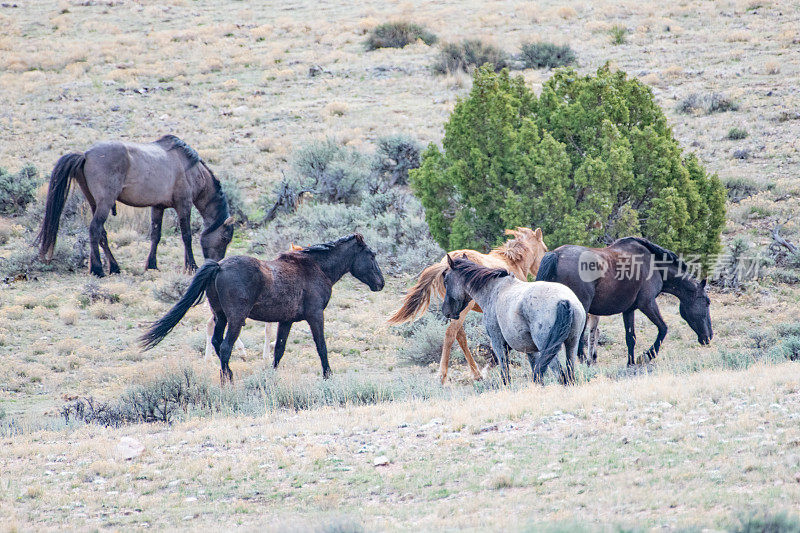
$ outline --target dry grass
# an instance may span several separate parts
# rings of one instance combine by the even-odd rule
[[[148,248],[149,211],[120,206],[106,226],[123,275],[97,283],[118,301],[81,299],[87,273],[37,274],[37,280],[11,283],[0,290],[0,356],[8,370],[0,380],[0,465],[0,513],[9,529],[215,528],[220,522],[254,530],[264,524],[302,524],[315,529],[343,514],[363,520],[370,529],[523,528],[535,523],[572,521],[666,528],[697,524],[719,529],[732,511],[756,506],[785,507],[798,500],[796,412],[800,409],[797,363],[732,372],[720,370],[720,354],[750,349],[754,329],[797,321],[798,287],[770,282],[734,293],[713,292],[714,346],[701,349],[679,315],[675,298],[662,297],[662,310],[670,329],[654,375],[624,377],[624,330],[620,318],[604,319],[599,373],[581,369],[590,381],[575,387],[524,387],[525,366],[512,368],[519,389],[435,400],[295,412],[263,410],[264,416],[188,417],[172,426],[140,425],[117,429],[64,425],[56,414],[68,396],[117,397],[132,384],[188,364],[208,382],[218,378],[218,362],[200,359],[208,306],[195,307],[161,346],[143,356],[134,344],[142,326],[168,310],[152,290],[183,265],[183,249],[175,232],[166,231],[159,250],[160,272],[142,272]],[[516,51],[523,42],[537,37],[573,47],[582,74],[609,62],[650,84],[679,141],[726,181],[744,175],[769,186],[731,206],[724,239],[745,235],[765,249],[774,217],[786,217],[800,210],[798,140],[800,13],[773,2],[702,2],[626,4],[604,1],[590,7],[553,0],[533,4],[519,1],[369,5],[330,1],[295,5],[291,11],[266,11],[254,2],[173,1],[156,3],[42,0],[0,10],[0,130],[13,132],[0,143],[0,167],[17,168],[30,161],[46,176],[59,156],[109,137],[145,141],[170,132],[185,138],[223,178],[235,180],[252,204],[281,178],[292,150],[313,138],[334,137],[354,146],[366,146],[385,133],[408,132],[424,143],[441,141],[446,116],[472,86],[466,73],[437,77],[429,72],[439,48],[417,45],[364,53],[364,35],[382,21],[398,18],[421,21],[446,42],[489,37],[501,50]],[[370,380],[435,380],[434,369],[399,366],[398,353],[405,340],[383,324],[410,280],[388,279],[385,291],[371,294],[350,278],[337,286],[325,317],[331,364],[337,376]],[[320,369],[307,325],[295,325],[279,374],[293,383],[317,383]],[[243,380],[269,366],[261,357],[263,325],[249,322],[241,333],[248,356],[234,355],[233,372]],[[740,109],[716,114],[678,114],[679,99],[692,94],[728,94]],[[0,229],[0,258],[26,250],[34,229],[3,218]],[[731,159],[734,142],[722,139],[732,126],[747,125],[749,160]],[[146,452],[131,463],[115,459],[115,448],[122,435],[143,441]],[[447,390],[472,392],[463,364],[455,364]],[[655,335],[654,327],[637,317],[637,336],[643,350]],[[229,254],[248,253],[248,230],[240,230]],[[630,28],[625,45],[612,45],[609,29]],[[523,70],[526,79],[538,92],[547,76]],[[390,457],[389,466],[373,467],[377,455]]]

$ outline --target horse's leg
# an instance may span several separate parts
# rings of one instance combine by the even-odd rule
[[[632,366],[635,365],[635,361],[634,352],[636,340],[634,317],[635,309],[630,309],[623,312],[623,320],[625,329],[627,350],[628,350],[628,366]]]
[[[470,302],[464,310],[460,314],[458,319],[451,321],[446,330],[442,348],[442,354],[440,360],[440,365],[439,376],[443,385],[447,377],[452,346],[457,337],[459,331],[463,331],[463,324],[467,315],[474,307],[474,302]],[[469,357],[472,361],[472,365],[474,365],[474,360],[470,352]],[[465,358],[469,352],[467,349]]]
[[[327,350],[324,334],[324,323],[323,312],[321,311],[310,316],[307,320],[311,330],[313,339],[315,343],[321,363],[324,379],[328,379],[330,377],[331,371],[328,361]]]
[[[219,314],[215,313],[215,317],[211,320],[215,321],[211,341],[212,346],[215,351],[217,356],[219,357],[223,336],[227,323],[227,318],[224,314],[220,313]]]
[[[284,354],[287,340],[292,324],[292,322],[280,322],[278,326],[273,359],[273,368],[277,369],[279,363]]]
[[[97,204],[89,227],[90,239],[90,269],[91,273],[99,277],[104,277],[103,268],[99,248],[100,244],[103,239],[104,229],[104,224],[108,217],[111,205],[107,203]]]
[[[658,354],[661,345],[667,333],[668,328],[661,315],[659,308],[655,299],[653,299],[646,302],[640,309],[645,316],[658,327],[658,334],[653,344],[645,353],[649,360],[654,359]]]
[[[588,353],[587,364],[596,364],[599,339],[599,317],[596,315],[587,315],[587,324],[585,328],[589,330],[588,345]]]
[[[241,353],[243,359],[246,359],[247,355],[247,353],[244,345],[241,339],[242,338],[237,338],[236,343],[236,345]]]
[[[478,380],[482,380],[482,375],[470,351],[468,346],[466,334],[463,328],[463,323],[462,326],[456,333],[456,338],[464,354],[473,375],[473,379]]]
[[[151,219],[150,234],[151,246],[145,269],[157,269],[157,258],[156,256],[157,248],[161,238],[164,207],[154,206],[151,209]]]
[[[575,384],[575,374],[574,370],[576,361],[576,357],[578,349],[578,345],[582,340],[580,335],[576,336],[569,336],[564,342],[564,345],[566,361],[566,374],[562,374],[563,384]]]
[[[484,315],[484,323],[488,335],[490,339],[492,348],[497,356],[500,368],[501,376],[504,385],[510,384],[510,373],[508,357],[508,351],[509,347],[505,341],[499,326],[496,322],[492,323],[487,321],[487,317]]]
[[[188,206],[176,207],[178,214],[181,233],[185,249],[185,268],[190,271],[194,271],[198,269],[193,254],[190,218],[191,210],[191,205]]]
[[[266,360],[268,356],[269,346],[270,348],[270,342],[272,327],[272,322],[266,322],[265,327],[265,334],[262,358]]]
[[[215,320],[213,315],[209,319],[207,323],[206,330],[206,345],[204,355],[204,359],[208,358],[214,348],[212,344],[212,340],[215,328]]]
[[[246,319],[238,316],[230,319],[225,337],[220,346],[219,352],[220,362],[221,363],[220,378],[221,385],[224,385],[225,381],[232,383],[233,379],[232,372],[229,367],[229,362],[233,348]]]
[[[104,227],[102,231],[100,244],[104,252],[109,263],[109,274],[116,274],[120,273],[120,269],[118,264],[116,260],[112,254],[108,242],[107,233]]]

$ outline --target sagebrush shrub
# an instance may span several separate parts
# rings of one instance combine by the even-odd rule
[[[677,111],[688,114],[701,112],[707,114],[738,110],[738,104],[730,98],[719,93],[707,93],[703,94],[697,93],[692,93],[681,101],[677,107]]]
[[[378,256],[381,267],[389,273],[417,271],[441,257],[442,252],[429,234],[420,203],[406,189],[399,187],[407,178],[408,171],[419,165],[419,145],[414,139],[403,135],[380,137],[376,155],[371,156],[343,146],[330,139],[311,143],[299,148],[292,157],[291,175],[280,182],[275,190],[277,196],[263,200],[269,226],[258,231],[251,240],[251,251],[271,258],[287,249],[290,242],[303,246],[333,240],[354,232],[360,232]]]
[[[526,43],[521,46],[521,58],[526,68],[555,68],[570,65],[576,61],[576,57],[574,51],[567,45],[562,46],[547,42],[536,42],[534,43]]]
[[[492,70],[499,71],[508,66],[507,54],[499,48],[477,39],[469,39],[456,43],[448,43],[443,45],[433,68],[436,73],[443,74],[454,73],[460,71],[469,73],[474,69],[487,64],[491,65]]]
[[[177,272],[169,272],[152,288],[153,296],[161,302],[173,304],[179,300],[188,288],[192,278]]]
[[[421,25],[404,21],[396,21],[382,24],[377,26],[371,30],[365,44],[365,48],[369,51],[375,50],[381,48],[402,48],[419,40],[423,42],[427,45],[431,45],[435,43],[437,39],[436,35],[431,32]]]
[[[35,193],[40,182],[38,178],[38,172],[35,166],[28,164],[23,167],[18,173],[11,173],[0,167],[0,214],[9,215],[21,214],[35,198]]]
[[[303,204],[294,213],[277,218],[265,228],[255,233],[251,242],[251,251],[262,256],[273,257],[287,249],[290,242],[303,246],[333,240],[354,232],[361,232],[367,243],[378,254],[378,262],[383,270],[390,273],[415,272],[442,257],[443,253],[430,236],[418,203],[406,193],[400,195],[403,203],[416,204],[416,209],[406,209],[402,212],[394,212],[392,203],[384,212],[372,208],[372,203],[381,199],[382,195],[372,196],[360,206],[337,204]]]
[[[498,74],[485,67],[476,70],[470,95],[457,103],[446,125],[442,151],[432,143],[424,152],[420,168],[410,172],[411,187],[423,205],[431,233],[444,249],[472,248],[486,250],[502,241],[504,229],[518,226],[541,227],[549,248],[572,242],[599,246],[619,235],[641,235],[679,253],[701,256],[706,267],[720,248],[720,236],[725,218],[725,190],[716,175],[709,174],[694,155],[683,153],[649,87],[605,66],[594,75],[581,76],[572,69],[557,69],[537,98],[521,77],[512,78],[506,70]]]
[[[53,258],[49,263],[39,261],[37,252],[29,248],[23,248],[4,258],[0,257],[0,278],[31,277],[36,274],[46,272],[56,272],[63,273],[80,271],[86,267],[88,259],[88,236],[82,235],[62,237],[57,244]]]
[[[739,523],[730,528],[731,533],[800,533],[800,518],[796,515],[783,511],[766,510],[758,512],[752,512],[739,518]]]
[[[375,165],[375,169],[382,178],[385,184],[390,187],[407,184],[409,171],[419,167],[420,161],[421,145],[413,138],[406,135],[397,134],[378,138],[377,155]]]
[[[293,155],[292,172],[295,179],[293,186],[295,190],[309,192],[317,200],[327,202],[357,203],[365,189],[371,170],[372,162],[370,158],[353,149],[343,146],[332,139],[313,142],[302,147]]]

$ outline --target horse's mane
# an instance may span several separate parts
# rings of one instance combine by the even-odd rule
[[[501,268],[494,269],[479,265],[465,258],[458,258],[454,260],[454,270],[462,275],[464,282],[468,289],[473,290],[479,290],[487,283],[493,279],[513,275],[508,271]]]
[[[646,247],[652,254],[660,255],[662,260],[670,260],[678,269],[679,273],[685,273],[689,272],[689,266],[674,252],[664,248],[642,237],[626,237],[618,239],[611,245],[626,242],[634,242]]]
[[[156,143],[164,147],[166,151],[177,149],[186,157],[189,162],[187,169],[191,168],[197,164],[202,162],[202,160],[197,152],[186,143],[186,142],[174,135],[168,134],[157,140]]]
[[[524,257],[528,250],[524,243],[520,239],[515,238],[507,241],[493,249],[489,254],[493,254],[500,255],[515,263],[520,262]]]
[[[230,217],[229,206],[227,199],[227,196],[222,188],[221,183],[216,177],[209,167],[201,159],[202,167],[210,174],[215,193],[214,200],[217,210],[214,222],[205,229],[203,233],[207,234],[215,230],[225,222]]]
[[[221,226],[230,216],[229,206],[226,195],[222,188],[221,183],[208,166],[200,157],[198,153],[183,140],[174,135],[168,134],[157,140],[155,143],[160,145],[166,150],[179,150],[185,156],[189,163],[186,169],[187,171],[199,164],[209,174],[214,190],[214,197],[213,201],[216,208],[216,213],[214,221],[204,229],[203,234],[209,234]]]
[[[311,245],[296,252],[299,253],[307,254],[311,255],[319,253],[331,251],[341,245],[354,239],[358,240],[362,245],[364,242],[363,238],[360,233],[355,233],[336,240],[325,243]]]

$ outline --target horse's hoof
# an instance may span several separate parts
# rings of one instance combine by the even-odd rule
[[[105,277],[105,274],[102,268],[91,268],[90,273],[99,278]]]
[[[109,274],[120,274],[121,272],[121,271],[118,265],[113,265],[110,267],[110,271]]]

